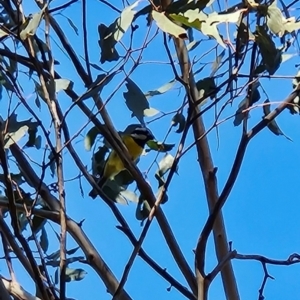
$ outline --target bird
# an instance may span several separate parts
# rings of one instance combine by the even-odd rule
[[[148,128],[140,126],[136,126],[130,134],[125,134],[120,137],[128,150],[129,154],[135,163],[141,155],[144,149],[147,142],[156,139],[152,133]],[[97,183],[100,188],[101,188],[106,184],[108,180],[111,180],[122,171],[126,169],[122,161],[116,151],[112,150],[109,155],[105,163],[102,175],[99,179]],[[92,189],[89,194],[90,197],[94,199],[96,198],[98,194],[96,190]]]

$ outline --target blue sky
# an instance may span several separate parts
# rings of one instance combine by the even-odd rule
[[[282,130],[293,139],[293,143],[281,136],[279,138],[266,129],[253,139],[249,144],[240,173],[223,211],[228,239],[233,242],[233,248],[242,254],[259,254],[276,259],[286,259],[290,254],[299,251],[300,206],[298,192],[298,177],[300,166],[298,155],[300,140],[298,132],[299,121],[298,116],[285,111],[277,120]],[[181,160],[178,173],[173,179],[168,191],[169,201],[163,205],[163,209],[181,248],[192,269],[194,264],[193,250],[208,215],[206,200],[195,148],[192,148]],[[67,208],[68,215],[78,222],[85,218],[83,229],[119,280],[132,251],[132,246],[126,236],[115,227],[118,223],[105,203],[98,197],[94,202],[88,197],[89,185],[83,180],[85,196],[81,197],[78,181],[66,182]],[[137,257],[130,273],[125,289],[133,299],[183,299],[182,295],[173,288],[170,292],[166,292],[169,284],[152,270],[141,258]],[[226,181],[233,162],[241,135],[241,127],[233,127],[233,118],[219,125],[219,142],[215,129],[208,136],[215,165],[218,169],[218,186],[220,192]],[[289,267],[269,266],[268,270],[275,280],[268,280],[264,294],[267,299],[300,299],[298,291],[299,266],[295,265]],[[154,221],[142,247],[152,258],[185,286],[187,285],[170,253],[156,221]],[[246,300],[257,299],[264,273],[259,262],[233,260],[233,264],[241,299]],[[100,22],[109,25],[118,15],[99,1],[91,0],[88,4],[88,32],[90,61],[99,65],[100,51],[98,45],[97,27]],[[75,263],[69,267],[84,268],[88,273],[85,279],[79,282],[70,282],[67,287],[68,296],[77,299],[111,299],[104,285],[93,270],[86,265]],[[174,78],[170,65],[159,63],[146,63],[138,67],[130,78],[145,92],[159,87]],[[62,13],[71,19],[78,28],[79,36],[75,34],[68,22],[63,16],[57,15],[57,19],[75,50],[78,56],[83,56],[81,17],[81,5],[78,1]],[[126,89],[124,84],[109,103],[107,108],[117,129],[122,131],[128,124],[137,122],[131,115],[125,104],[123,93]],[[62,77],[74,81],[75,93],[82,94],[86,89],[78,78],[70,61],[55,43],[57,39],[52,30],[53,38],[52,42],[54,57],[60,64],[56,69]],[[181,105],[184,95],[178,84],[175,89],[161,96],[149,99],[151,106],[165,113],[176,109]],[[271,102],[283,100],[292,90],[291,79],[263,79],[261,82],[268,95]],[[162,45],[163,40],[160,32],[143,54],[143,62],[167,62],[168,58]],[[130,225],[137,238],[142,230],[140,222],[135,219],[135,203],[118,207]],[[81,129],[87,121],[85,117],[76,106],[67,118],[71,135]],[[171,123],[172,114],[152,123],[149,126],[159,141],[163,139]],[[73,143],[83,162],[90,168],[92,154],[84,149],[84,136],[92,125],[90,124]],[[209,41],[200,33],[194,33],[195,40],[204,39],[200,46],[190,53],[191,57],[198,57],[216,43],[213,39]],[[276,75],[294,76],[297,72],[295,65],[298,61],[297,56],[282,64]],[[66,152],[64,157],[65,179],[71,179],[79,174],[70,155]],[[209,299],[225,299],[219,275],[211,285]],[[138,22],[139,28],[134,35],[134,48],[140,47],[145,37],[145,20],[142,16]],[[216,264],[215,251],[211,237],[207,249],[206,271],[211,271]],[[34,286],[22,269],[16,264],[17,279],[30,291],[34,291]],[[101,96],[105,100],[123,78],[122,73],[106,86]],[[262,108],[258,107],[250,113],[249,126],[256,124],[263,117]],[[156,154],[151,152],[148,156],[142,158],[139,164],[140,171],[146,171]],[[51,228],[47,226],[50,241],[49,254],[58,250],[58,244]],[[224,111],[222,119],[234,114],[243,96]],[[62,110],[67,110],[72,102],[61,92],[58,97]],[[205,125],[210,127],[214,119],[214,111],[212,110],[204,116]],[[38,115],[50,125],[50,118],[45,105]],[[32,86],[26,86],[26,77],[21,75],[24,82],[24,94],[29,97],[34,91]],[[173,131],[166,141],[177,145],[180,136]],[[24,9],[27,14],[36,12],[38,7],[24,2]],[[151,169],[148,179],[156,190],[157,184],[154,178],[156,167]],[[208,76],[211,70],[210,64],[197,76],[197,80]],[[18,112],[19,118],[24,119],[30,115],[21,106]],[[215,51],[202,60],[205,62],[214,62]],[[28,149],[28,154],[37,157],[43,154],[34,149]],[[76,246],[72,238],[68,236],[68,249]],[[121,41],[127,46],[130,36],[127,32]],[[4,263],[0,266],[1,274],[6,275],[6,267]],[[52,1],[52,7],[60,6],[64,1]],[[108,71],[114,64],[110,63],[100,66]],[[111,1],[112,4],[122,9],[121,1]],[[190,133],[186,145],[192,144],[193,138]],[[48,173],[47,180],[51,182],[56,181]],[[297,49],[292,46],[289,53],[297,53]],[[94,78],[98,75],[99,71],[92,69]],[[33,105],[35,97],[31,96],[28,101]],[[266,99],[261,90],[261,103]],[[85,101],[92,108],[92,99]],[[140,2],[138,9],[144,6],[146,2]],[[172,41],[169,46],[175,54]],[[248,70],[247,61],[243,73]],[[4,98],[0,105],[6,106]],[[121,54],[123,48],[117,47]],[[218,47],[218,53],[224,50]],[[152,34],[156,31],[153,25]],[[224,55],[228,57],[228,49]],[[76,254],[81,255],[80,249]],[[125,69],[129,70],[130,64]]]

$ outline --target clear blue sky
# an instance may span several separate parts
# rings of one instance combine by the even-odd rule
[[[242,254],[259,254],[276,259],[286,259],[290,254],[299,251],[300,206],[298,192],[300,163],[298,157],[300,145],[299,128],[299,117],[285,111],[277,120],[281,128],[294,142],[276,136],[266,129],[253,139],[248,147],[240,173],[223,211],[229,241],[233,241],[233,248]],[[208,215],[206,200],[195,147],[182,158],[179,168],[179,175],[175,175],[168,191],[169,201],[162,207],[181,248],[192,269],[194,265],[193,249]],[[83,180],[85,197],[81,197],[78,181],[66,182],[67,208],[68,215],[77,221],[85,219],[83,229],[119,280],[132,250],[132,246],[126,236],[115,227],[118,223],[104,202],[97,198],[94,202],[88,197],[89,185]],[[137,256],[125,288],[133,299],[167,299],[178,300],[184,298],[176,289],[166,292],[169,284],[152,270],[141,258]],[[219,191],[221,191],[226,181],[234,159],[241,134],[241,127],[233,127],[233,118],[219,126],[219,147],[216,131],[210,133],[209,140],[217,172]],[[298,291],[300,266],[295,265],[290,267],[268,266],[269,273],[277,280],[268,280],[264,294],[267,299],[277,300],[282,299],[296,300],[300,299]],[[156,221],[154,221],[143,245],[144,250],[159,264],[184,285],[187,285],[170,253]],[[233,260],[233,264],[241,299],[250,300],[258,298],[258,291],[264,274],[261,265],[254,261],[239,261]],[[99,23],[110,24],[118,15],[99,1],[91,0],[88,4],[88,33],[90,62],[100,65],[97,27]],[[92,269],[85,265],[76,263],[70,267],[84,268],[88,273],[83,281],[69,283],[67,287],[68,296],[77,299],[111,299],[104,285]],[[147,63],[138,67],[130,78],[145,92],[157,88],[174,78],[169,64]],[[66,19],[59,15],[55,16],[78,55],[83,56],[81,17],[82,5],[78,2],[63,12],[78,28],[80,36],[76,35]],[[137,122],[131,115],[125,104],[123,93],[126,89],[124,84],[107,106],[108,110],[117,129],[122,131],[128,124]],[[63,77],[74,81],[74,90],[81,95],[85,90],[69,60],[56,44],[55,34],[51,31],[54,38],[52,42],[54,57],[61,64],[56,69]],[[271,101],[281,101],[292,91],[291,79],[265,79],[261,82]],[[162,96],[155,97],[150,100],[150,105],[163,112],[169,112],[180,107],[184,96],[183,90],[178,90],[177,88]],[[162,43],[162,33],[158,35],[143,54],[142,62],[168,62]],[[142,228],[135,218],[135,203],[127,206],[118,206],[138,238]],[[87,120],[76,106],[67,119],[71,135],[81,129]],[[159,140],[163,139],[171,123],[172,114],[148,125]],[[83,140],[87,130],[91,128],[91,123],[73,143],[84,163],[90,167],[92,153],[85,150]],[[195,40],[206,39],[196,50],[190,53],[191,57],[198,58],[215,44],[215,40],[209,41],[200,33],[194,32]],[[294,65],[300,61],[296,57],[284,63],[275,75],[295,75],[297,71]],[[65,178],[70,179],[78,175],[78,171],[68,153],[66,153],[64,166]],[[225,299],[219,275],[211,286],[209,299]],[[145,20],[143,16],[138,22],[139,28],[134,34],[134,48],[140,47],[145,36]],[[216,263],[215,252],[211,238],[207,250],[207,271],[212,270]],[[22,269],[16,268],[17,278],[29,291],[34,291],[34,286]],[[102,96],[104,101],[123,78],[121,73],[104,89]],[[151,152],[148,156],[143,158],[139,164],[141,171],[147,170],[156,155]],[[262,117],[262,108],[260,107],[251,112],[250,125],[256,124]],[[48,254],[58,250],[58,244],[48,225],[50,244]],[[58,97],[61,106],[65,111],[71,104],[70,100],[61,92]],[[225,110],[222,119],[234,114],[239,102],[242,97]],[[213,110],[203,117],[207,127],[212,125],[214,114]],[[34,13],[38,10],[34,5],[23,2],[26,13]],[[197,80],[208,76],[211,70],[210,64],[197,76]],[[50,124],[49,115],[45,106],[38,115]],[[166,142],[177,143],[180,136],[173,131]],[[155,189],[157,184],[153,176],[157,168],[152,168],[149,179]],[[28,113],[20,107],[19,118],[28,118]],[[72,239],[68,236],[68,249],[77,246]],[[213,62],[215,51],[202,61]],[[58,0],[52,2],[52,8],[65,3]],[[34,90],[24,87],[25,95],[29,96]],[[122,9],[121,1],[111,1],[112,4]],[[101,65],[105,70],[109,70],[114,63]],[[128,46],[129,33],[121,41]],[[6,274],[6,266],[1,264],[1,274]],[[36,155],[37,151],[29,148],[29,155]],[[261,102],[267,99],[261,90]],[[296,53],[296,48],[292,46],[289,53]],[[189,135],[187,146],[192,142],[192,135]],[[92,69],[94,78],[98,75],[98,71]],[[34,95],[28,101],[34,105]],[[49,183],[57,180],[48,176]],[[145,5],[145,1],[139,4],[138,9]],[[124,54],[122,47],[118,47],[119,52]],[[6,106],[4,98],[0,104]],[[86,100],[87,104],[92,104],[92,100]],[[242,71],[247,74],[248,66]],[[218,47],[218,53],[224,50]],[[228,57],[228,49],[224,55]],[[81,255],[80,249],[76,254]],[[170,41],[170,48],[174,50]]]

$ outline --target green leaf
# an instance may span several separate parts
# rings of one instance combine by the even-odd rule
[[[172,126],[176,127],[177,126],[178,126],[178,130],[177,128],[176,133],[180,133],[183,132],[186,122],[185,118],[183,114],[178,112],[172,119]]]
[[[76,256],[78,257],[74,257],[68,258],[66,260],[66,264],[68,265],[75,262],[82,261],[84,260],[84,257],[82,256]],[[58,259],[54,260],[48,260],[46,261],[46,265],[54,267],[58,267],[60,264],[60,260]]]
[[[113,73],[108,75],[106,74],[99,74],[94,82],[89,86],[87,90],[80,98],[81,100],[85,100],[98,94],[99,93],[101,93],[103,89],[113,78],[117,73],[115,72]]]
[[[67,17],[66,17],[70,25],[73,29],[77,36],[79,35],[79,33],[78,29],[71,19]]]
[[[236,40],[236,44],[237,50],[236,48],[237,54],[237,58],[240,59],[243,57],[243,52],[249,40],[249,37],[251,33],[248,27],[247,22],[247,21],[243,19],[242,18],[238,24],[237,35]]]
[[[172,2],[167,8],[167,11],[170,13],[183,13],[187,11],[188,10],[195,10],[197,9],[201,11],[202,10],[206,7],[210,6],[214,1],[215,0],[200,0],[196,1],[192,0],[180,0]]]
[[[51,162],[50,165],[51,176],[52,176],[53,178],[56,173],[56,163],[54,157],[54,155],[52,151],[51,150],[48,156],[49,161]]]
[[[86,271],[80,268],[78,269],[66,268],[65,278],[66,282],[75,281],[80,281],[84,278],[87,273]]]
[[[296,54],[282,54],[281,57],[281,63],[283,63],[292,58],[296,56]]]
[[[5,136],[4,143],[4,148],[7,149],[12,145],[15,143],[17,143],[21,138],[25,136],[25,135],[28,131],[29,127],[26,125],[19,127],[16,131],[9,133],[8,132]]]
[[[84,146],[86,151],[90,151],[92,147],[93,146],[95,141],[98,134],[100,134],[98,129],[95,126],[91,128],[86,135],[84,141]]]
[[[175,145],[176,144],[169,144],[163,143],[156,141],[152,140],[154,141],[149,141],[147,142],[147,146],[152,150],[160,152],[167,152],[173,149]],[[146,150],[147,153],[150,150]]]
[[[131,79],[127,78],[126,81],[127,81],[126,86],[128,91],[123,93],[125,100],[126,100],[126,104],[129,110],[132,111],[132,116],[135,116],[143,125],[144,123],[144,117],[147,116],[153,116],[159,113],[159,111],[155,109],[151,108],[150,109],[149,103],[143,92],[140,89]]]
[[[44,102],[47,102],[45,97],[43,89],[40,84],[33,79],[35,84],[35,90],[38,96],[41,97]]]
[[[32,220],[32,228],[33,234],[37,234],[40,230],[42,230],[47,221],[47,219],[37,216],[34,216]]]
[[[39,149],[41,148],[42,138],[40,135],[36,137],[34,145],[35,145],[36,149],[40,150]]]
[[[272,32],[276,35],[280,37],[283,35],[285,30],[283,24],[283,16],[280,9],[277,6],[277,0],[275,0],[272,4],[268,6],[267,13],[267,25]]]
[[[134,203],[138,203],[138,196],[133,192],[127,189],[125,189],[121,191],[120,194],[122,196],[129,201]]]
[[[152,17],[156,23],[157,27],[160,29],[164,32],[169,34],[175,37],[183,39],[187,39],[188,38],[186,30],[174,23],[166,16],[164,12],[161,13],[154,10],[152,12]]]
[[[37,29],[41,21],[44,11],[47,6],[46,4],[45,7],[39,12],[34,14],[29,18],[26,21],[25,25],[26,26],[22,25],[23,29],[20,33],[20,38],[23,40],[28,39],[26,38],[30,35],[35,35]]]
[[[275,119],[273,119],[273,120],[269,122],[267,126],[271,132],[278,136],[281,135],[288,139],[290,141],[292,141],[292,139],[285,135],[279,127]],[[271,111],[270,106],[270,102],[267,98],[267,100],[265,100],[263,108],[264,115],[267,116]]]
[[[219,66],[220,66],[222,62],[222,58],[223,58],[225,54],[225,50],[223,50],[216,58],[216,59],[213,64],[212,67],[212,71],[210,75],[210,77],[213,77],[219,68]]]
[[[121,185],[116,182],[116,180],[108,180],[103,187],[103,192],[108,196],[110,200],[116,203],[124,205],[127,205],[128,203],[126,199],[121,193],[121,192],[126,190]]]
[[[105,159],[106,155],[109,150],[107,146],[105,145],[101,146],[103,147],[99,147],[97,152],[95,152],[92,158],[92,173],[94,176],[99,175],[101,175],[105,164]]]
[[[36,96],[35,102],[36,106],[40,109],[38,110],[41,110],[41,104],[38,94]]]
[[[0,38],[4,37],[8,35],[8,32],[4,31],[5,30],[0,29]]]
[[[300,29],[300,22],[296,22],[296,21],[295,17],[290,17],[292,18],[284,19],[284,23],[283,25],[286,32],[290,33],[292,32]]]
[[[148,108],[144,109],[144,116],[147,117],[152,117],[158,114],[159,112],[159,111],[155,109],[150,107],[151,108]]]
[[[255,35],[255,40],[261,52],[262,57],[262,61],[266,68],[266,69],[270,75],[273,75],[279,67],[281,62],[281,51],[276,48],[275,44],[272,39],[266,31],[263,26],[257,26],[257,27]]]
[[[174,79],[172,80],[155,90],[152,90],[145,93],[145,97],[149,100],[149,98],[150,98],[157,95],[161,95],[165,93],[171,89],[175,84],[176,83],[176,79]]]
[[[196,17],[197,18],[191,18],[190,20],[189,15],[190,15],[189,12],[195,12],[191,10],[189,10],[186,15],[178,14],[170,14],[169,17],[173,19],[173,20],[191,28],[193,28],[199,30],[201,29],[201,24],[200,20]]]
[[[60,256],[60,250],[58,250],[52,253],[45,258],[48,260],[58,260]]]
[[[49,47],[48,46],[44,41],[40,39],[36,36],[35,35],[35,39],[33,41],[33,47],[34,51],[36,54],[40,53],[41,50],[46,53],[49,53],[50,51]],[[56,62],[54,59],[54,64],[56,64]]]
[[[11,173],[10,175],[12,180],[18,184],[19,185],[24,184],[22,183],[26,183],[25,182],[23,178],[21,171],[20,173]],[[3,183],[7,182],[6,181],[6,179],[5,179],[3,174],[0,174],[0,181]],[[22,202],[24,202],[23,199]]]
[[[170,17],[176,21],[181,23],[185,25],[196,29],[201,31],[204,35],[215,38],[222,47],[227,48],[221,37],[217,28],[217,25],[223,23],[227,22],[236,23],[238,22],[240,15],[247,9],[241,9],[236,11],[232,13],[228,13],[218,14],[215,11],[211,14],[207,15],[198,9],[191,9],[186,11],[182,14],[177,15],[175,14],[170,14]]]
[[[39,123],[31,121],[31,118],[23,121],[18,121],[17,118],[17,114],[13,113],[13,115],[12,113],[8,119],[8,120],[2,122],[5,124],[7,123],[6,133],[4,137],[4,142],[6,150],[11,145],[17,142],[23,137],[24,137],[26,133],[30,130],[35,131]]]
[[[142,197],[142,194],[139,198],[139,200],[138,204],[136,208],[136,214],[135,212],[136,219],[142,221],[148,218],[149,214],[151,210],[151,208],[147,200]]]
[[[55,272],[55,276],[54,283],[57,285],[59,282],[59,268],[57,268]]]
[[[246,105],[248,100],[247,96],[239,103],[238,108],[236,112],[234,122],[233,122],[235,127],[241,124],[245,117],[245,113],[242,111],[246,109]],[[259,81],[254,82],[252,88],[253,89],[252,96],[249,102],[249,107],[253,106],[252,105],[260,100],[260,94],[258,88],[260,84]],[[249,113],[248,114],[249,116]]]
[[[63,90],[68,90],[73,88],[73,82],[69,80],[65,79],[57,79],[53,80],[55,81],[55,91],[56,93]]]
[[[40,245],[44,252],[45,254],[47,251],[49,246],[49,242],[48,238],[47,233],[44,227],[43,226],[42,231],[40,239]]]
[[[98,43],[100,47],[101,51],[100,61],[102,65],[106,60],[107,62],[118,61],[119,57],[120,57],[116,49],[115,48],[116,41],[114,39],[110,29],[106,26],[104,24],[100,24],[98,27],[99,39]]]
[[[120,41],[125,32],[126,32],[132,23],[134,16],[136,12],[137,11],[133,10],[138,4],[140,1],[138,0],[131,5],[125,8],[122,12],[120,16],[114,23],[114,27],[112,27],[112,33],[116,42]]]
[[[27,147],[34,147],[35,145],[36,139],[36,135],[38,131],[36,127],[28,130],[29,137],[27,143],[24,145]]]
[[[211,100],[212,99],[216,97],[217,95],[218,90],[213,77],[206,77],[196,82],[196,86],[199,92],[199,96],[197,97],[201,98],[205,97],[203,100],[210,95]]]
[[[161,160],[158,165],[158,169],[156,173],[159,177],[161,177],[165,175],[171,168],[174,162],[174,157],[170,154],[166,154]],[[177,168],[176,171],[177,173]]]
[[[201,41],[197,41],[195,40],[193,41],[186,46],[188,51],[192,51],[198,47],[201,43]]]
[[[15,90],[13,85],[10,80],[7,76],[8,75],[4,74],[1,70],[0,72],[0,85],[4,86],[7,91],[15,92]]]
[[[60,256],[60,250],[58,250],[54,252],[46,257],[47,260],[51,261],[55,261],[59,260]],[[67,251],[66,252],[67,255],[71,255],[76,253],[80,247],[77,247],[73,248]],[[50,265],[56,266],[52,264],[54,263],[49,262],[49,266]]]
[[[75,247],[67,251],[66,252],[67,255],[71,255],[76,253],[80,248],[81,247]]]
[[[118,18],[108,27],[101,23],[98,27],[99,37],[100,35],[99,45],[101,49],[101,57],[100,62],[103,63],[106,61],[115,61],[119,59],[119,55],[115,48],[114,48],[117,42],[120,41],[125,32],[126,32],[132,23],[136,10],[132,10],[138,5],[139,1],[137,1],[131,5],[125,8],[122,12],[119,18]]]

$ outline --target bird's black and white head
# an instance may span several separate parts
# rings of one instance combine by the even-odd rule
[[[135,141],[135,142],[143,148],[147,142],[151,140],[155,140],[155,138],[151,131],[148,128],[144,127],[138,127],[134,129],[130,135]]]

